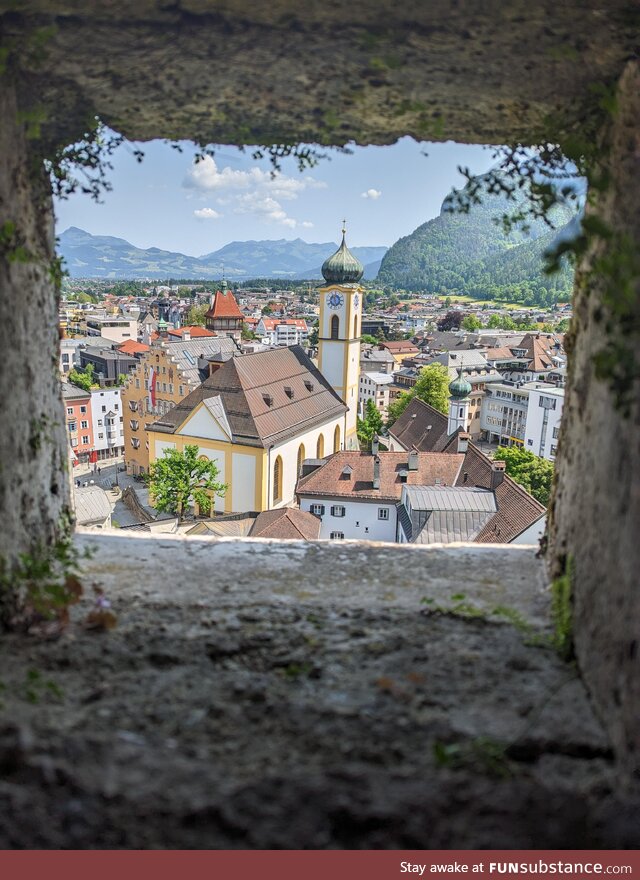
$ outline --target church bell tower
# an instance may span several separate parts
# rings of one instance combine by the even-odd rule
[[[347,449],[358,449],[356,427],[357,423],[360,343],[363,297],[364,290],[359,284],[365,267],[348,251],[345,238],[346,232],[343,220],[342,242],[338,250],[324,262],[321,271],[326,283],[320,290],[318,367],[337,393],[348,406],[342,448]]]

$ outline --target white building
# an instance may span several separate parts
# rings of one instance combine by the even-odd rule
[[[285,346],[300,345],[306,343],[309,333],[308,326],[306,320],[297,318],[277,318],[261,317],[254,332],[264,343],[270,345]]]
[[[393,377],[391,374],[382,372],[361,372],[359,382],[359,395],[358,400],[360,412],[364,417],[366,405],[368,400],[373,400],[378,410],[383,416],[387,416],[390,394],[390,386],[393,382]]]
[[[93,426],[94,448],[97,453],[98,460],[110,459],[122,455],[124,451],[124,429],[121,396],[121,389],[117,387],[91,391],[91,411]]]
[[[524,448],[543,458],[553,461],[556,457],[559,432],[564,400],[564,389],[540,383],[530,383],[529,394],[529,402],[526,423]]]
[[[124,342],[130,339],[137,340],[138,333],[137,320],[114,317],[107,317],[92,315],[88,315],[86,319],[86,332],[88,336],[100,336],[113,342],[120,343]]]
[[[461,469],[465,455],[454,453],[370,453],[344,451],[333,456],[324,463],[310,462],[303,464],[302,476],[298,483],[297,495],[301,509],[320,517],[321,521],[320,537],[328,539],[356,539],[395,542],[397,538],[397,509],[404,485],[453,485]]]
[[[487,387],[481,413],[481,428],[488,441],[510,446],[517,445],[549,460],[555,459],[564,399],[564,389],[544,382],[527,382],[522,384],[496,383]]]

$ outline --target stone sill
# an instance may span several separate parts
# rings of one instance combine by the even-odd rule
[[[532,547],[465,545],[422,547],[353,542],[305,542],[256,539],[210,539],[78,531],[75,541],[93,554],[84,564],[85,599],[72,609],[72,622],[53,642],[9,634],[0,644],[5,725],[0,724],[0,848],[143,849],[506,848],[547,849],[637,846],[637,812],[614,798],[610,749],[575,669],[562,662],[549,644],[549,597],[544,568]],[[105,591],[118,618],[116,628],[102,633],[85,627],[95,584]]]
[[[424,597],[446,602],[453,595],[464,593],[465,598],[489,606],[503,605],[512,608],[538,627],[548,624],[549,597],[544,564],[536,557],[537,546],[463,543],[423,546],[364,541],[307,541],[240,538],[202,539],[169,534],[124,534],[115,529],[107,533],[78,528],[76,542],[79,548],[91,547],[92,555],[86,566],[86,575],[120,597],[141,594],[158,599],[170,591],[172,600],[178,603],[211,596],[224,583],[224,589],[244,598],[266,597],[279,601],[294,601],[299,598],[322,602],[338,599],[350,607],[384,606],[412,607]]]

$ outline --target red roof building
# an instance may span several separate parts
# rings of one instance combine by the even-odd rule
[[[215,293],[211,307],[205,315],[206,329],[220,335],[231,336],[240,340],[244,317],[232,293],[226,289]]]

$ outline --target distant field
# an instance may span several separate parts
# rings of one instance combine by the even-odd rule
[[[524,309],[528,310],[533,307],[529,307],[517,302],[507,302],[491,300],[478,300],[466,295],[450,295],[449,297],[452,302],[467,302],[479,306],[486,305],[497,308],[520,309]]]

